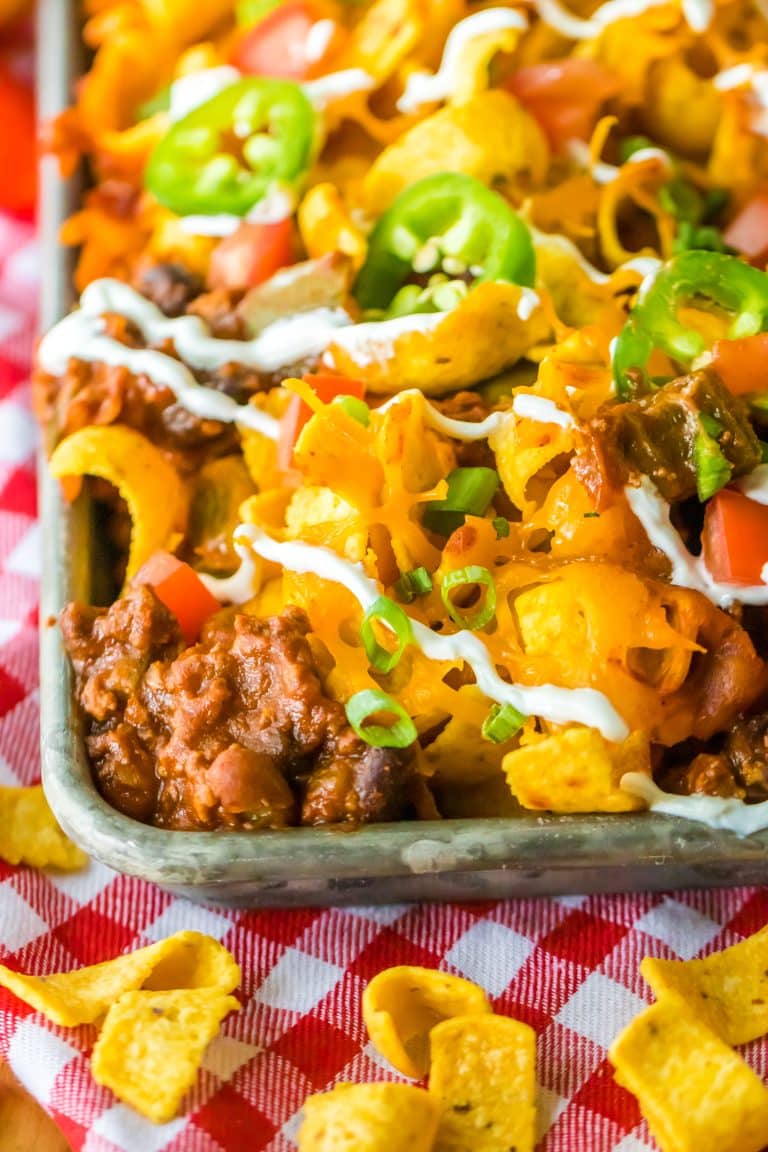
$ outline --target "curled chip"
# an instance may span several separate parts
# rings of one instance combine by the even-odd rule
[[[146,985],[154,990],[183,987],[227,994],[239,984],[240,971],[230,953],[213,938],[191,931],[183,931],[149,946],[105,962],[69,972],[40,977],[22,974],[0,965],[0,984],[55,1023],[72,1027],[99,1021],[123,994]]]
[[[394,393],[406,388],[418,388],[427,395],[469,387],[508,368],[548,335],[549,326],[543,311],[537,307],[530,313],[521,306],[524,290],[509,282],[478,283],[458,305],[423,330],[418,327],[402,328],[398,320],[366,323],[338,330],[332,339],[327,356],[330,366],[345,375],[364,380],[369,391],[377,393]]]
[[[304,1119],[298,1134],[298,1152],[430,1152],[437,1131],[439,1109],[436,1101],[425,1090],[409,1085],[394,1083],[338,1085],[331,1092],[311,1096],[303,1103]]]
[[[624,773],[630,771],[649,773],[648,738],[641,732],[635,732],[622,743],[610,743],[597,730],[585,728],[570,728],[550,737],[512,751],[505,756],[503,766],[510,790],[522,806],[531,809],[567,813],[631,811],[645,806],[643,801],[622,790],[619,783]]]
[[[546,138],[536,120],[509,94],[498,88],[478,93],[460,104],[443,108],[412,127],[381,153],[373,163],[365,180],[364,193],[367,209],[374,214],[382,213],[404,188],[429,175],[446,172],[465,173],[500,191],[528,191],[542,182],[546,176],[549,154]]]
[[[397,966],[385,970],[375,976],[366,987],[362,999],[363,1018],[371,1040],[379,1052],[402,1074],[421,1079],[429,1070],[429,1032],[438,1024],[455,1016],[482,1015],[492,1011],[484,991],[477,985],[462,978],[434,970],[415,966]]]
[[[127,504],[132,523],[131,541],[126,576],[128,580],[153,553],[168,546],[169,541],[181,518],[184,504],[182,484],[176,471],[159,450],[145,437],[131,428],[120,425],[84,427],[66,438],[58,445],[50,460],[51,474],[57,478],[92,475],[99,477],[113,485]]]
[[[616,1081],[636,1096],[643,1114],[663,1152],[759,1152],[764,1148],[768,1126],[768,1090],[743,1060],[717,1037],[678,995],[667,992],[659,1001],[638,1015],[615,1040],[608,1055],[616,1070]]]
[[[645,957],[639,970],[659,998],[672,990],[685,1000],[691,1010],[711,1027],[727,1044],[734,1045],[746,1043],[768,1033],[768,925],[747,939],[731,947],[701,959],[677,961]]]
[[[69,840],[59,826],[45,798],[40,785],[31,787],[10,787],[0,786],[0,858],[13,865],[22,863],[37,868],[53,868],[70,871],[83,868],[87,862],[87,856],[73,843]]]
[[[536,1040],[534,1030],[525,1024],[501,1015],[455,1017],[438,1025],[430,1033],[431,1063],[429,1090],[442,1106],[436,1146],[439,1152],[463,1152],[467,1149],[480,1149],[484,1152],[533,1152],[535,1137],[535,1076]]]
[[[92,1073],[96,1082],[111,1089],[117,1097],[154,1122],[163,1124],[174,1117],[184,1095],[193,1085],[205,1050],[218,1031],[220,1023],[228,1013],[241,1007],[237,1000],[214,989],[184,989],[167,991],[133,991],[125,993],[110,1008],[92,1053]]]

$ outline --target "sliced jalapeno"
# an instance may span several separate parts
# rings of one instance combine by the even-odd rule
[[[472,283],[503,280],[532,287],[535,275],[535,253],[528,227],[501,196],[470,176],[458,173],[439,173],[419,181],[401,193],[381,218],[370,236],[368,257],[357,279],[355,293],[362,309],[388,309],[403,286],[412,288],[415,277],[431,274],[442,279],[469,277]],[[398,301],[397,311],[403,310]]]
[[[293,183],[301,176],[311,161],[315,119],[313,108],[302,89],[292,82],[254,76],[232,84],[174,124],[155,148],[146,170],[145,185],[161,203],[179,215],[225,213],[243,216],[259,202],[276,181]]]

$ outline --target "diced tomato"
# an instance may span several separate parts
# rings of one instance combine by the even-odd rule
[[[327,49],[319,55],[312,51],[310,34],[313,27],[318,21],[318,16],[311,5],[301,0],[288,0],[259,21],[237,44],[232,56],[233,64],[246,74],[297,80],[307,79],[317,61],[327,54]],[[331,46],[333,35],[328,43],[327,48]]]
[[[294,447],[303,428],[313,414],[309,406],[300,396],[293,394],[282,418],[280,434],[277,446],[277,467],[283,471],[288,471],[292,468]],[[334,374],[322,373],[304,376],[305,381],[311,386],[323,403],[330,403],[336,396],[347,395],[363,399],[365,388],[363,381]]]
[[[37,187],[37,151],[34,101],[31,89],[14,78],[7,69],[0,65],[0,209],[13,212],[27,212],[35,205]]]
[[[222,606],[208,590],[192,568],[166,551],[158,551],[144,564],[134,578],[132,582],[150,585],[159,599],[177,618],[184,638],[190,645],[197,642],[204,622]]]
[[[209,271],[209,280],[211,287],[237,290],[256,286],[266,280],[281,268],[292,262],[292,222],[291,217],[271,223],[264,223],[244,221],[235,232],[221,241],[212,253]]]
[[[520,69],[510,77],[505,86],[538,121],[554,149],[562,149],[569,139],[588,139],[594,126],[601,104],[621,90],[621,78],[593,60],[569,59],[534,65]]]
[[[739,585],[760,585],[763,566],[768,563],[768,506],[763,505],[735,490],[728,488],[718,492],[707,504],[702,535],[703,556],[708,569],[717,581]]]
[[[768,256],[768,192],[755,197],[746,204],[723,233],[726,244],[735,249],[751,261],[760,261]]]
[[[719,340],[714,344],[712,366],[729,390],[736,395],[759,392],[768,392],[768,331],[749,337],[730,340]]]

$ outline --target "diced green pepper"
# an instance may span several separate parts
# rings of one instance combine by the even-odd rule
[[[638,382],[644,383],[648,361],[654,348],[659,348],[675,361],[687,367],[706,348],[703,335],[679,321],[677,311],[682,305],[700,300],[710,302],[734,317],[727,334],[732,339],[753,335],[763,330],[768,322],[768,275],[730,255],[704,251],[685,251],[663,266],[648,289],[640,295],[615,345],[613,355],[613,373],[618,395],[625,398],[635,390]]]
[[[429,176],[403,191],[381,218],[370,236],[368,257],[357,279],[355,294],[362,308],[387,310],[401,292],[419,286],[406,283],[415,274],[444,273],[449,277],[469,276],[473,283],[501,280],[531,286],[535,277],[535,253],[528,227],[500,195],[469,175],[448,172]],[[398,310],[401,315],[408,305],[403,298],[398,298]]]
[[[300,86],[288,81],[254,76],[232,84],[173,125],[154,150],[146,170],[145,185],[161,203],[179,215],[228,213],[243,216],[266,195],[275,182],[295,183],[311,162],[315,120],[313,108]]]
[[[697,494],[701,503],[707,500],[728,483],[733,473],[733,468],[724,455],[715,437],[722,428],[717,421],[704,419],[706,414],[702,414],[701,427],[695,437],[693,451],[693,460],[696,473]]]

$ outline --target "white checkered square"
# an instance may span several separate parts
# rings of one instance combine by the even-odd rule
[[[213,1041],[205,1052],[202,1062],[202,1068],[224,1081],[229,1080],[239,1068],[248,1063],[252,1058],[260,1053],[263,1049],[256,1045],[244,1043],[232,1037],[219,1035]]]
[[[695,956],[721,932],[721,926],[695,909],[672,899],[665,899],[662,903],[646,912],[635,924],[635,929],[657,938],[665,943],[680,958],[686,960]]]
[[[343,977],[345,969],[309,955],[295,948],[287,948],[254,995],[255,1000],[269,1007],[305,1014],[314,1008]]]
[[[37,579],[40,575],[42,556],[42,544],[39,524],[36,523],[23,535],[13,550],[6,558],[3,566],[6,572]]]
[[[646,1005],[642,999],[608,977],[598,972],[592,972],[564,1005],[556,1017],[557,1022],[604,1048],[608,1047],[616,1036]]]
[[[78,872],[60,873],[52,872],[49,876],[49,882],[60,892],[78,904],[83,905],[90,903],[107,888],[118,877],[115,872],[95,860],[90,860],[86,868]]]
[[[8,1053],[8,1063],[19,1082],[41,1102],[46,1103],[50,1100],[56,1079],[69,1062],[78,1057],[78,1051],[58,1036],[36,1022],[34,1017],[28,1016],[18,1024],[11,1038]]]
[[[637,1137],[630,1133],[621,1140],[614,1148],[612,1152],[655,1152],[652,1146],[642,1141]]]
[[[553,1125],[568,1106],[568,1099],[551,1090],[538,1085],[537,1089],[536,1108],[536,1143],[542,1140]]]
[[[534,943],[526,937],[507,927],[492,921],[483,920],[472,925],[453,945],[445,955],[445,960],[457,968],[463,976],[479,984],[492,996],[498,996],[506,989],[534,950]]]
[[[190,930],[209,935],[220,941],[232,927],[231,920],[211,909],[183,900],[174,900],[157,918],[144,929],[144,935],[156,942],[179,931]]]
[[[10,881],[5,881],[0,886],[0,949],[4,948],[11,953],[17,951],[39,937],[47,934],[48,926],[15,889]]]
[[[34,454],[37,441],[37,431],[35,422],[30,412],[13,398],[0,401],[0,460],[5,463],[17,465],[31,459]],[[0,307],[0,341],[3,334],[2,330],[4,310]]]
[[[100,1115],[94,1123],[91,1130],[95,1135],[111,1141],[116,1147],[127,1152],[162,1152],[179,1133],[183,1131],[187,1124],[187,1118],[181,1117],[173,1120],[166,1124],[157,1125],[142,1116],[124,1104],[118,1103]]]

